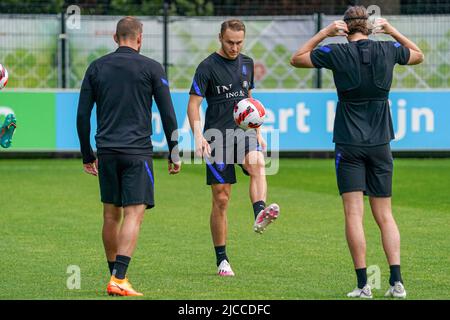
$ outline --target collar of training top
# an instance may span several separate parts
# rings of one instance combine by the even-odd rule
[[[114,52],[123,53],[138,53],[138,51],[130,47],[126,46],[121,46]]]
[[[238,60],[238,59],[241,54],[239,54],[237,58],[233,59],[229,59],[223,56],[216,52],[214,52],[215,55],[226,61],[228,61],[233,62]]]
[[[364,43],[372,41],[371,40],[367,38],[363,39],[361,39],[354,41],[350,41],[350,40],[347,42],[352,43],[358,43],[356,44]]]

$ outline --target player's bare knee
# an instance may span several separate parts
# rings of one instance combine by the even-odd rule
[[[121,220],[121,216],[120,215],[114,216],[109,216],[105,215],[104,218],[104,224],[119,224]]]
[[[377,215],[376,217],[376,221],[377,223],[380,227],[384,227],[394,225],[396,225],[396,223],[391,213],[389,212],[386,213]]]
[[[251,177],[252,176],[261,176],[265,174],[265,163],[264,158],[262,154],[258,152],[259,153],[254,153],[253,156],[248,158],[246,163],[244,167]]]
[[[346,219],[351,219],[353,220],[358,219],[362,220],[364,213],[363,208],[362,208],[358,206],[349,205],[345,207],[345,215]]]
[[[213,203],[214,201],[214,206],[221,211],[222,211],[226,210],[228,206],[229,198],[228,196],[224,194],[214,198]]]
[[[263,176],[265,172],[265,167],[258,164],[255,165],[250,165],[246,167],[246,170],[251,177],[256,177]]]
[[[217,190],[215,191],[213,195],[213,206],[220,211],[222,211],[226,210],[230,199],[230,194],[228,190],[224,188],[225,189]]]
[[[121,218],[121,208],[119,207],[109,207],[104,209],[104,213],[103,214],[105,223],[106,222],[120,222]]]

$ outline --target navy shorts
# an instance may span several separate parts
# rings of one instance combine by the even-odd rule
[[[146,204],[148,209],[154,207],[154,188],[153,161],[151,156],[139,155],[115,154],[103,154],[98,156],[98,164],[101,201],[105,203],[113,204],[118,207],[125,207],[131,205]]]
[[[391,197],[392,193],[393,159],[389,143],[377,146],[371,146],[365,147],[348,145],[336,144],[335,149],[335,162],[337,181],[340,194],[357,191],[362,191],[366,195],[374,197]]]
[[[232,184],[236,183],[235,164],[239,165],[245,175],[249,175],[247,171],[244,169],[243,164],[245,157],[250,151],[262,151],[262,150],[258,143],[256,134],[248,134],[237,135],[232,143],[229,143],[224,146],[220,146],[219,148],[215,147],[211,140],[210,143],[212,150],[212,154],[210,158],[205,159],[206,165],[206,180],[207,185],[218,184]]]

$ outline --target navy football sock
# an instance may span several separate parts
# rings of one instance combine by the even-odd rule
[[[214,247],[215,249],[216,256],[216,260],[217,266],[224,260],[225,260],[229,261],[227,256],[226,253],[226,246],[224,245],[222,246],[218,246]]]
[[[111,262],[112,261],[107,261],[110,273],[112,275],[114,267],[115,261]]]
[[[114,276],[118,279],[124,279],[126,275],[127,269],[131,259],[131,257],[121,255],[117,255],[112,274]]]
[[[359,269],[355,269],[357,276],[358,288],[361,289],[367,284],[367,270],[366,268],[363,268]]]
[[[265,209],[265,205],[266,206],[264,201],[258,201],[254,203],[253,202],[253,207],[255,219],[256,219],[256,218],[260,211]]]
[[[391,265],[390,268],[390,277],[389,282],[391,286],[394,286],[395,282],[399,282],[403,283],[402,277],[401,276],[400,265]]]

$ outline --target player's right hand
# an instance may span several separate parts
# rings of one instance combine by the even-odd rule
[[[98,176],[98,160],[95,160],[95,161],[91,163],[83,164],[83,167],[85,172],[94,176]]]
[[[173,175],[174,174],[178,174],[180,172],[181,168],[181,161],[175,162],[173,162],[169,160],[168,163],[168,168],[169,174]]]
[[[196,155],[199,157],[210,157],[211,155],[211,148],[209,144],[206,139],[202,136],[201,138],[197,139],[196,144]]]
[[[342,36],[348,36],[348,28],[346,23],[342,20],[336,20],[328,26],[322,30],[327,37]]]

